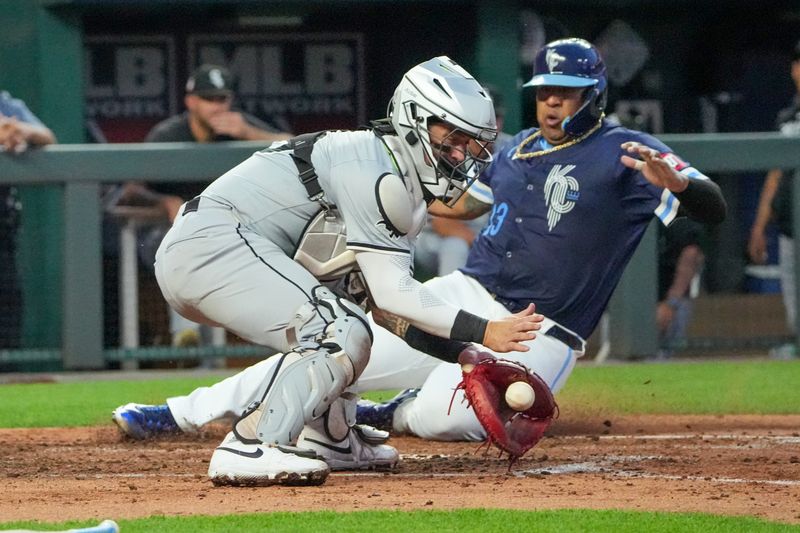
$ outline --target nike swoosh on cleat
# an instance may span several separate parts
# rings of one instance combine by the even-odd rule
[[[262,449],[258,448],[253,452],[248,452],[234,449],[226,447],[218,447],[217,450],[221,450],[226,451],[242,456],[255,459],[261,457],[264,453]]]
[[[352,449],[350,445],[345,448],[336,446],[314,439],[310,438],[306,438],[305,441],[314,443],[331,450],[339,453],[346,454],[352,454]]]

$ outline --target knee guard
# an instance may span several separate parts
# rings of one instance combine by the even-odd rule
[[[364,311],[354,303],[338,297],[325,286],[316,286],[312,292],[312,300],[303,305],[297,312],[287,331],[287,340],[290,347],[306,346],[326,346],[345,352],[352,363],[355,373],[355,378],[359,377],[368,363],[373,335]],[[321,333],[310,335],[303,331],[305,325],[309,323],[315,313],[323,318],[327,325]],[[310,340],[298,342],[298,339],[310,339]]]
[[[330,314],[333,320],[325,329],[324,336],[316,346],[273,356],[281,358],[273,368],[262,401],[247,410],[234,426],[234,432],[239,440],[246,443],[259,442],[278,445],[293,445],[306,423],[323,415],[331,405],[362,372],[369,359],[372,335],[365,318],[358,307],[337,298],[326,289],[322,288],[331,298],[317,298],[316,302],[321,313]]]
[[[354,371],[354,380],[360,376],[368,363],[373,337],[368,320],[362,309],[350,301],[336,297],[329,289],[321,286],[315,288],[314,294],[319,308],[325,308],[334,320],[327,326],[324,332],[324,338],[320,341],[323,346],[332,345],[341,349],[351,361]]]

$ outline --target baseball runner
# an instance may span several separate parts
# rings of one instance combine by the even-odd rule
[[[356,398],[353,385],[368,363],[373,332],[363,312],[351,299],[366,294],[373,306],[382,310],[379,322],[391,327],[402,322],[404,341],[453,362],[468,343],[480,343],[496,351],[525,350],[543,318],[529,307],[514,316],[491,321],[444,302],[411,277],[413,241],[425,222],[427,203],[437,200],[452,205],[492,160],[487,147],[497,133],[491,100],[471,75],[447,57],[437,57],[410,69],[396,89],[385,121],[377,121],[371,130],[310,133],[258,152],[213,182],[201,195],[184,204],[156,254],[155,275],[166,301],[185,318],[204,324],[224,327],[246,340],[281,352],[224,381],[168,401],[169,406],[146,407],[130,404],[114,411],[114,419],[126,433],[139,436],[158,431],[189,430],[211,420],[228,416],[238,417],[231,431],[212,455],[208,475],[216,485],[322,484],[331,469],[391,467],[399,460],[397,450],[385,444],[389,433],[355,423]]]
[[[585,341],[595,328],[629,260],[654,215],[666,226],[682,214],[701,222],[716,224],[725,219],[727,207],[718,186],[650,135],[614,125],[603,118],[607,88],[606,70],[599,52],[589,42],[579,39],[563,39],[546,44],[535,57],[533,76],[526,86],[536,87],[536,116],[540,127],[520,131],[454,208],[437,210],[441,216],[476,216],[491,209],[490,219],[472,247],[464,269],[425,283],[427,290],[453,305],[475,312],[479,310],[496,320],[536,303],[537,311],[545,316],[540,335],[528,344],[530,350],[504,356],[521,362],[542,378],[554,393],[563,387],[585,348]],[[372,360],[358,382],[361,390],[417,387],[380,406],[363,401],[358,410],[358,420],[426,438],[445,440],[484,440],[486,432],[466,404],[455,401],[448,417],[447,412],[453,390],[463,375],[458,365],[444,363],[408,348],[377,327]]]

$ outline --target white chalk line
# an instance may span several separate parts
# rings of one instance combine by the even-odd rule
[[[611,464],[613,460],[634,462],[648,460],[664,459],[664,456],[610,456],[609,461],[569,463],[525,470],[512,470],[511,476],[521,478],[532,476],[541,476],[600,473],[621,478],[637,478],[675,480],[701,481],[722,484],[755,484],[785,486],[800,486],[800,480],[770,480],[688,475],[661,474],[652,472],[632,471],[613,467]],[[471,478],[502,475],[477,472],[470,473],[392,473],[391,478]],[[387,473],[371,472],[336,472],[331,474],[340,477],[364,477],[385,476]],[[416,454],[412,457],[400,456],[404,459],[409,458],[423,459],[424,455]],[[436,455],[437,458],[448,458],[448,455]]]
[[[650,472],[632,471],[610,467],[606,462],[577,462],[525,470],[514,470],[508,475],[518,478],[524,478],[532,476],[551,476],[577,474],[594,474],[598,473],[623,478],[636,478],[699,481],[724,484],[756,484],[786,486],[800,486],[800,480],[770,480],[684,475],[659,474]],[[370,471],[339,471],[330,473],[334,477],[385,477],[395,479],[431,478],[442,479],[493,477],[506,475],[502,473],[475,472],[423,473],[407,473],[382,470]],[[54,479],[65,479],[70,478],[80,481],[106,479],[122,479],[175,478],[179,479],[194,478],[205,481],[205,476],[188,473],[118,473],[116,474],[99,474],[66,476],[55,474],[39,476]],[[444,454],[436,457],[448,458]]]
[[[800,480],[769,480],[687,475],[661,474],[612,468],[605,467],[602,463],[575,463],[550,467],[545,467],[514,473],[518,476],[534,475],[588,473],[602,473],[623,478],[638,478],[655,479],[701,481],[724,484],[756,484],[786,486],[800,486]]]
[[[780,444],[796,444],[800,443],[800,436],[788,435],[764,435],[738,434],[698,434],[683,433],[679,434],[628,435],[601,435],[589,437],[585,435],[559,436],[554,438],[560,440],[586,440],[590,439],[609,440],[688,440],[692,439],[709,440],[769,440],[778,442]]]

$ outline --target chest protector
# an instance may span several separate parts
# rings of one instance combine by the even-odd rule
[[[275,148],[270,147],[268,151],[280,151],[291,150],[291,157],[297,169],[299,180],[306,189],[309,199],[320,203],[323,208],[307,225],[299,242],[293,258],[322,282],[337,280],[355,268],[355,254],[346,248],[346,230],[344,222],[336,207],[328,202],[318,182],[318,177],[311,161],[311,156],[315,142],[328,132],[322,131],[298,136]]]
[[[323,131],[301,135],[290,140],[279,149],[293,150],[291,156],[297,168],[300,181],[306,189],[309,199],[319,202],[323,208],[308,224],[301,238],[293,258],[322,282],[337,281],[356,269],[355,252],[346,248],[346,229],[343,218],[335,206],[326,200],[324,193],[319,185],[317,175],[311,160],[314,143],[328,132]],[[381,178],[378,189],[380,206],[385,215],[387,225],[399,234],[405,235],[411,229],[413,216],[409,209],[406,190],[402,178],[391,175],[386,175]],[[386,142],[391,142],[393,130],[390,125],[375,121],[372,125],[372,131],[383,140],[390,152],[398,171],[402,174],[395,148]]]
[[[294,259],[322,282],[331,281],[341,278],[356,267],[355,252],[346,248],[346,227],[337,209],[329,208],[321,211],[311,220],[300,240]]]

